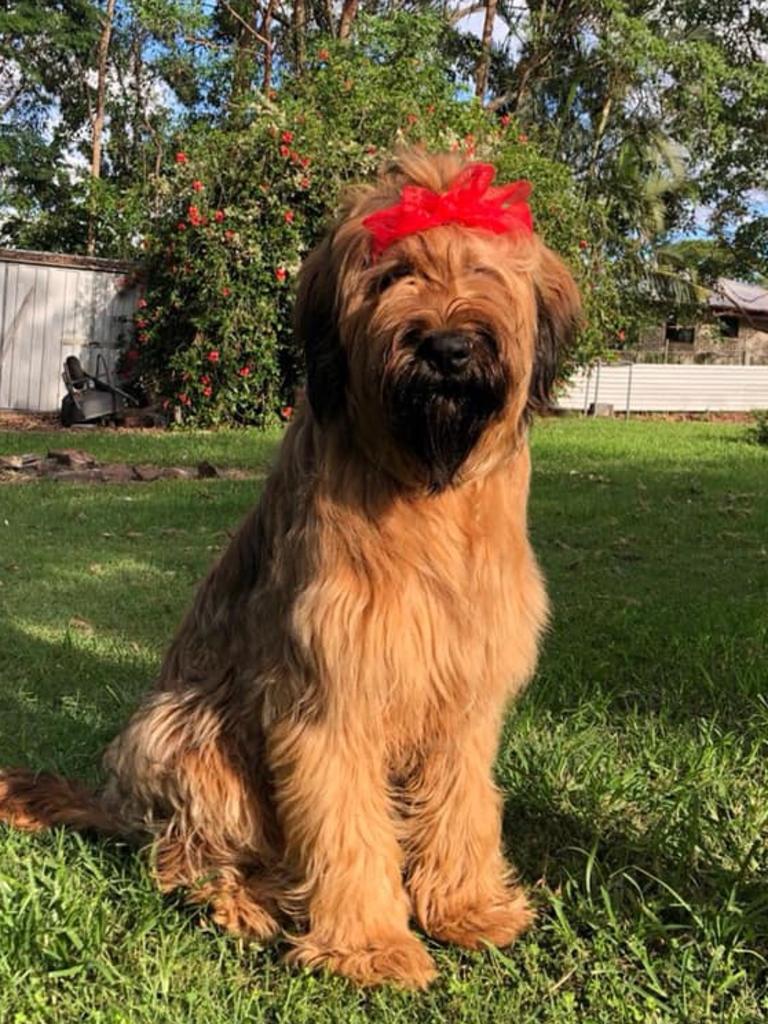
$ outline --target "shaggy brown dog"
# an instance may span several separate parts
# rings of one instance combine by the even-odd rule
[[[530,468],[526,432],[530,413],[547,400],[555,375],[557,349],[568,340],[578,311],[577,289],[564,265],[533,233],[494,234],[451,223],[403,238],[374,260],[362,218],[397,201],[406,182],[444,191],[462,169],[459,158],[410,152],[385,172],[377,184],[350,195],[339,224],[308,258],[301,273],[296,326],[307,356],[309,404],[289,428],[262,498],[203,584],[166,657],[157,684],[105,755],[109,781],[98,796],[55,776],[10,771],[0,778],[0,818],[27,829],[61,823],[151,839],[158,882],[165,890],[185,886],[223,928],[264,941],[278,934],[287,917],[299,927],[290,937],[292,961],[331,969],[366,984],[388,981],[424,987],[434,975],[433,959],[408,925],[412,918],[429,936],[470,947],[511,943],[533,918],[502,854],[499,797],[491,771],[505,704],[531,678],[547,613],[546,591],[527,537],[526,508]]]

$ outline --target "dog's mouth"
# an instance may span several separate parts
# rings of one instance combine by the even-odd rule
[[[477,444],[487,426],[503,412],[508,389],[507,374],[489,345],[478,355],[473,353],[467,358],[454,357],[455,365],[448,370],[440,361],[428,358],[414,345],[409,355],[398,361],[396,368],[383,377],[383,399],[390,427],[398,443],[426,469],[432,490],[441,490],[450,485],[459,470]]]

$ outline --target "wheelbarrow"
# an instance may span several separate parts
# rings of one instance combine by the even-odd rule
[[[113,384],[108,365],[102,354],[98,352],[95,375],[87,373],[76,356],[69,356],[65,361],[62,377],[67,393],[62,400],[61,409],[61,421],[63,426],[68,427],[82,423],[94,423],[111,419],[116,420],[126,407],[139,405],[138,401],[127,392]]]

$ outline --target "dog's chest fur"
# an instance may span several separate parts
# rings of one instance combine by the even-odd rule
[[[529,469],[528,451],[522,451],[511,463],[489,476],[441,494],[393,501],[374,518],[357,516],[352,507],[323,508],[323,536],[318,538],[316,578],[293,605],[291,620],[294,635],[306,657],[313,662],[321,701],[332,706],[354,701],[357,713],[406,742],[431,727],[433,719],[445,724],[484,706],[496,708],[526,682],[534,669],[538,639],[548,614],[544,586],[527,538],[526,511]]]

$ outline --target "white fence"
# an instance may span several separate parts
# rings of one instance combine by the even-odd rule
[[[608,365],[598,364],[575,376],[558,399],[559,408],[587,412],[595,403],[612,405],[615,412],[692,412],[745,411],[768,408],[768,365],[699,365],[622,363]]]
[[[126,276],[132,269],[130,264],[93,258],[0,249],[0,409],[46,412],[58,411],[64,390],[61,377],[64,360],[69,355],[78,355],[86,371],[95,372],[98,354],[102,355],[113,373],[118,353],[129,329],[137,297],[136,288],[124,288]]]

